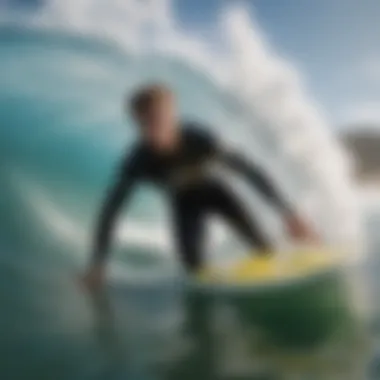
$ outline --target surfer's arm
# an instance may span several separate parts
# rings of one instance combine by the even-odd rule
[[[123,205],[129,198],[137,178],[135,167],[136,167],[136,161],[132,158],[123,162],[122,164],[115,182],[108,192],[108,193],[102,206],[95,234],[94,245],[92,257],[92,264],[96,266],[102,265],[105,261],[108,253],[108,250],[114,227],[115,222],[120,212]]]
[[[231,169],[241,174],[248,179],[249,183],[256,189],[273,205],[283,214],[290,214],[290,206],[288,203],[280,193],[273,181],[264,172],[259,166],[248,160],[243,155],[238,152],[220,148],[216,148],[216,156],[218,160]]]
[[[281,194],[274,182],[258,165],[248,160],[239,152],[233,150],[227,149],[218,143],[217,139],[204,129],[202,133],[199,131],[199,144],[205,152],[219,162],[246,177],[251,185],[256,189],[273,205],[274,205],[284,218],[288,233],[294,238],[299,240],[319,242],[319,238],[304,219],[299,216],[297,212]]]
[[[303,218],[299,216],[295,209],[290,205],[280,193],[272,180],[265,174],[263,170],[253,163],[248,161],[245,157],[238,152],[233,152],[217,149],[217,157],[229,167],[234,170],[244,175],[249,181],[252,186],[259,190],[264,197],[273,205],[274,205],[284,218],[287,231],[291,237],[297,240],[319,243],[320,239],[315,232]]]

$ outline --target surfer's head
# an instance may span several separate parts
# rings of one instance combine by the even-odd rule
[[[164,85],[160,84],[151,84],[140,88],[133,94],[129,101],[129,108],[133,117],[140,129],[143,139],[154,148],[161,150],[171,149],[176,139],[177,134],[176,132],[178,123],[177,112],[175,97],[171,89]]]

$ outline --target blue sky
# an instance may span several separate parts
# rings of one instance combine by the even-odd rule
[[[255,16],[276,50],[286,57],[299,69],[305,80],[307,90],[323,107],[329,120],[338,126],[349,124],[355,121],[376,122],[380,123],[380,0],[173,0],[176,14],[183,25],[188,29],[206,30],[215,23],[222,7],[229,4],[239,2],[245,3]],[[45,0],[0,0],[5,3],[21,5],[39,5]]]
[[[307,90],[322,105],[329,119],[337,125],[344,125],[357,120],[362,120],[366,122],[378,121],[380,126],[380,0],[247,0],[242,2],[248,5],[277,51],[286,56],[301,72],[306,82]],[[222,6],[236,0],[176,0],[176,10],[183,23],[189,27],[206,28],[214,22]]]

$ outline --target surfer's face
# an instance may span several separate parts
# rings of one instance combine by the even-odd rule
[[[174,99],[171,97],[164,97],[159,99],[153,104],[143,113],[136,116],[136,119],[140,127],[143,139],[155,150],[164,151],[171,150],[176,142],[178,119],[176,105]]]

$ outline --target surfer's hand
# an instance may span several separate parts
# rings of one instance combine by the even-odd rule
[[[82,284],[90,291],[96,291],[100,290],[104,283],[105,271],[104,267],[101,265],[95,265],[91,267],[90,267],[87,271],[82,278]]]
[[[298,216],[298,215],[292,214],[286,217],[286,227],[289,234],[292,238],[298,241],[306,242],[311,243],[317,243],[318,239],[317,236],[313,230],[308,224],[308,223]]]

